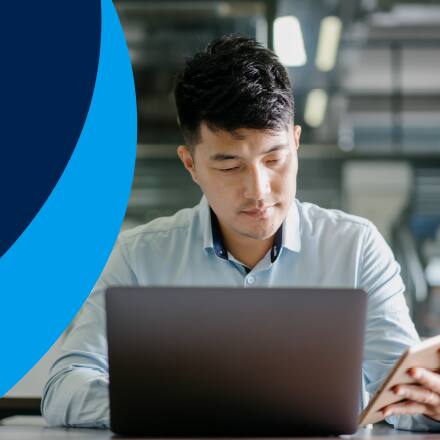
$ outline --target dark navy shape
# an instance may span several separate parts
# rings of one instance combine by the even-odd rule
[[[34,218],[56,185],[76,146],[87,116],[94,90],[99,59],[101,36],[101,6],[99,0],[56,0],[41,2],[33,1],[2,1],[0,16],[1,59],[0,70],[0,104],[1,108],[0,137],[0,257],[9,249]]]

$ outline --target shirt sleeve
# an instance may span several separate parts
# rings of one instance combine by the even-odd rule
[[[41,407],[42,413],[49,425],[57,426],[108,428],[110,424],[109,411],[108,384],[108,364],[104,297],[106,288],[111,285],[137,285],[137,280],[124,252],[123,244],[118,240],[103,272],[80,312],[71,331],[67,335],[61,347],[61,353],[50,370],[48,380],[43,390]]]
[[[374,225],[370,225],[364,237],[359,284],[368,294],[368,306],[366,327],[363,372],[367,393],[371,396],[379,387],[385,378],[388,372],[406,349],[420,340],[414,325],[410,317],[409,312],[404,296],[405,287],[400,275],[400,267],[396,261],[391,250]],[[398,429],[421,431],[440,431],[440,423],[421,415],[411,416],[405,415],[387,417],[386,421]]]

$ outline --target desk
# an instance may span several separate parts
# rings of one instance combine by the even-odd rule
[[[90,440],[94,439],[101,440],[115,438],[121,438],[115,436],[111,431],[107,430],[76,428],[48,428],[41,417],[17,417],[5,421],[4,424],[0,424],[0,440],[53,440],[57,439],[68,440]],[[432,440],[440,438],[440,434],[436,433],[415,433],[395,430],[386,425],[378,425],[371,429],[361,429],[355,434],[351,436],[342,436],[341,438],[351,440],[373,438],[376,440],[386,439],[387,440],[407,438],[413,440]],[[321,440],[329,440],[335,437],[322,437]],[[310,437],[302,440],[310,440],[317,439]]]

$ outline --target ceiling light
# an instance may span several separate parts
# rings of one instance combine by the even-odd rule
[[[333,16],[328,16],[321,20],[319,36],[317,49],[316,62],[317,68],[323,71],[329,71],[334,68],[341,34],[342,24],[340,18]]]
[[[326,111],[327,106],[328,96],[326,91],[322,89],[314,89],[309,92],[306,101],[304,119],[308,125],[315,128],[320,126],[323,122]]]
[[[298,19],[293,16],[277,17],[274,22],[274,49],[280,60],[285,66],[301,66],[306,64],[307,58],[304,46],[304,42],[300,24]]]

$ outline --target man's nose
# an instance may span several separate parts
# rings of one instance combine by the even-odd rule
[[[256,200],[262,200],[271,192],[269,177],[267,171],[263,170],[257,166],[253,166],[249,171],[246,176],[245,187],[245,191],[244,196],[249,199]]]

